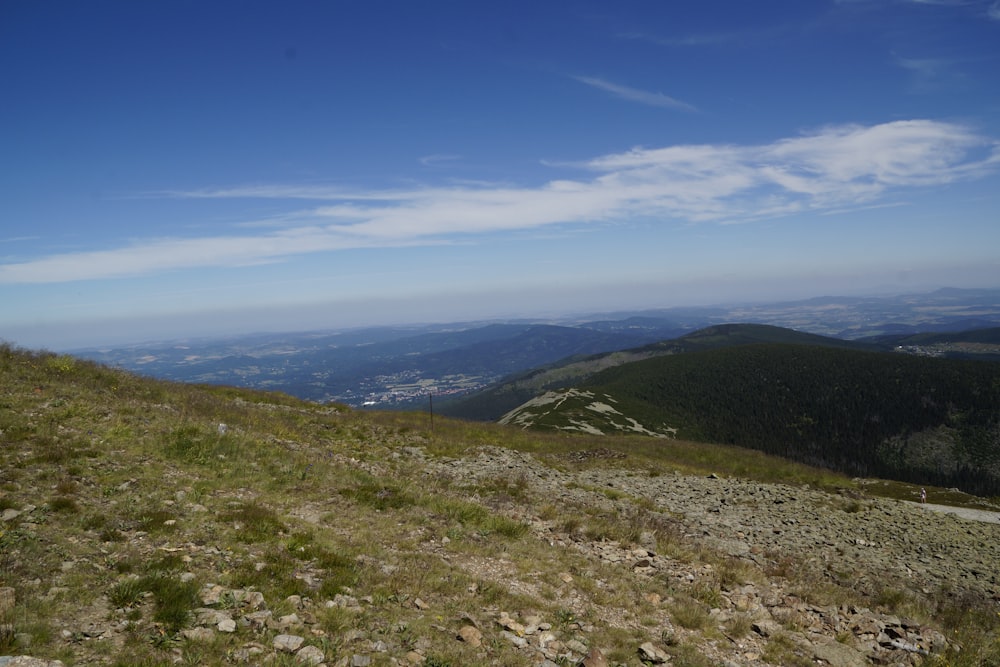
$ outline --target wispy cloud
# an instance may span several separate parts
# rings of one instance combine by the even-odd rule
[[[488,234],[564,225],[620,224],[639,219],[675,223],[744,223],[764,218],[806,213],[817,214],[864,206],[892,205],[892,194],[916,187],[927,188],[984,175],[1000,169],[1000,141],[982,136],[959,124],[913,119],[870,126],[855,125],[827,127],[814,132],[759,145],[679,145],[660,148],[638,148],[560,167],[572,175],[533,186],[473,184],[377,191],[315,186],[265,185],[166,193],[160,196],[214,199],[257,198],[288,201],[289,208],[272,227],[241,235],[143,240],[126,246],[97,251],[62,254],[14,263],[0,264],[0,283],[46,283],[122,277],[201,267],[241,266],[280,261],[304,254],[354,248],[456,243]],[[307,199],[316,203],[311,207],[301,206]]]
[[[995,2],[987,8],[987,17],[992,20],[1000,21],[1000,2]]]
[[[652,106],[692,112],[697,110],[695,106],[658,92],[650,92],[613,83],[599,78],[579,76],[573,76],[574,79],[589,86],[599,89],[626,100]]]
[[[418,159],[420,163],[425,166],[436,166],[445,163],[453,162],[461,159],[461,155],[449,154],[433,154],[431,155],[423,156]]]
[[[936,58],[905,58],[893,53],[896,64],[910,73],[912,77],[911,83],[913,91],[918,93],[935,91],[958,84],[965,78],[957,69],[958,62],[950,59]]]
[[[713,46],[740,43],[746,40],[746,36],[736,33],[705,33],[693,34],[676,37],[662,37],[640,32],[632,32],[628,33],[619,33],[618,38],[646,42],[660,46],[673,47],[686,47]]]

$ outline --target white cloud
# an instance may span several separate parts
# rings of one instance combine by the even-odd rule
[[[461,155],[449,154],[433,154],[431,155],[423,156],[418,159],[420,163],[425,166],[435,166],[444,163],[453,162],[461,159]]]
[[[987,10],[987,17],[993,20],[1000,21],[1000,2],[994,2]]]
[[[131,276],[198,267],[237,266],[280,261],[299,255],[352,248],[454,243],[478,235],[561,225],[624,223],[641,218],[661,221],[737,223],[804,212],[826,213],[842,209],[891,204],[887,195],[906,188],[936,186],[983,175],[1000,167],[1000,143],[958,124],[915,119],[871,126],[851,125],[824,128],[815,132],[760,145],[684,145],[647,149],[642,147],[562,167],[577,177],[554,179],[537,186],[474,184],[376,191],[316,186],[268,185],[169,193],[161,196],[190,198],[262,198],[295,202],[264,231],[242,235],[176,239],[152,239],[112,249],[64,254],[0,265],[0,284],[62,282]],[[319,205],[302,209],[302,200],[313,200]]]
[[[651,106],[674,109],[685,111],[697,111],[696,107],[684,102],[658,92],[649,92],[613,83],[599,78],[579,76],[575,76],[574,79],[589,86],[608,92],[623,99]]]

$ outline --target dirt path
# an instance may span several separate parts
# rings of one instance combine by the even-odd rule
[[[957,507],[927,503],[921,503],[910,501],[904,501],[911,505],[945,514],[952,514],[961,518],[969,520],[991,523],[1000,523],[1000,512],[978,509]]]

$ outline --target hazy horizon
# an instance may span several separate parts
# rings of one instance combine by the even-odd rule
[[[503,310],[495,299],[477,307],[465,307],[453,301],[438,305],[438,310],[423,301],[368,304],[314,304],[257,310],[199,312],[127,319],[76,321],[71,328],[48,324],[11,330],[14,335],[0,334],[0,341],[26,348],[65,352],[197,340],[211,340],[234,336],[297,334],[316,332],[333,332],[382,327],[397,327],[519,321],[561,321],[624,313],[648,312],[681,308],[714,308],[776,305],[821,298],[888,298],[928,293],[957,286],[943,285],[898,289],[885,286],[849,293],[790,294],[784,298],[737,298],[701,301],[693,298],[686,301],[656,303],[628,300],[613,302],[564,302],[546,307]],[[969,285],[958,289],[1000,289],[1000,286]],[[512,300],[520,295],[510,294]]]

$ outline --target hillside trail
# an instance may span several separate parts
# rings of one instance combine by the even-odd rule
[[[907,504],[944,514],[952,514],[960,518],[968,520],[1000,524],[1000,512],[980,509],[958,507],[928,503],[921,503],[913,501],[903,501]]]

